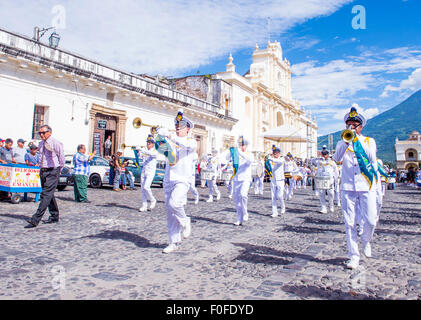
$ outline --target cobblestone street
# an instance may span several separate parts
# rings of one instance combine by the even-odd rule
[[[153,212],[140,213],[140,189],[116,193],[108,189],[88,189],[89,204],[73,203],[73,191],[71,187],[62,192],[56,192],[61,216],[60,224],[50,225],[42,224],[36,229],[24,229],[25,220],[35,212],[37,204],[28,202],[16,205],[6,202],[0,203],[0,299],[237,299],[421,299],[421,190],[399,185],[396,191],[387,191],[381,218],[372,243],[373,258],[369,259],[363,257],[359,269],[352,271],[346,269],[347,253],[345,234],[341,211],[337,208],[335,213],[319,214],[319,202],[310,188],[296,191],[292,201],[287,202],[287,213],[277,218],[271,218],[270,186],[266,183],[264,196],[256,196],[253,189],[249,194],[249,220],[243,227],[235,227],[236,215],[233,201],[227,198],[226,188],[221,186],[222,197],[220,201],[209,204],[205,202],[208,189],[199,189],[202,201],[195,207],[191,194],[185,211],[192,219],[192,236],[183,242],[179,250],[168,255],[161,253],[168,240],[162,188],[152,188],[159,202]],[[45,221],[48,217],[48,211],[44,216]]]

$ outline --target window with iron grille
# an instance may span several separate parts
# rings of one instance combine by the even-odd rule
[[[42,106],[39,106],[35,105],[34,112],[33,128],[32,135],[32,139],[36,139],[39,140],[40,138],[39,133],[38,133],[42,125],[46,124],[45,121],[45,113],[46,107]]]

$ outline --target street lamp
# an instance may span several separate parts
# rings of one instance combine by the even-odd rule
[[[60,36],[55,32],[54,32],[50,35],[49,40],[49,46],[53,48],[57,48],[60,40]]]
[[[46,32],[52,29],[55,29],[55,27],[46,28],[40,29],[39,27],[35,27],[34,30],[34,37],[33,39],[38,42],[40,42],[40,40],[44,35]],[[58,45],[60,40],[60,37],[55,31],[50,35],[49,39],[49,43],[50,47],[57,48]]]

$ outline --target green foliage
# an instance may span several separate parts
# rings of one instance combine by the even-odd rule
[[[394,146],[396,138],[400,140],[404,140],[408,139],[410,133],[414,130],[421,131],[421,89],[402,103],[387,111],[367,121],[367,125],[363,130],[363,135],[371,137],[376,140],[377,148],[377,156],[385,162],[396,163],[396,158]],[[321,149],[323,145],[328,145],[328,135],[326,135],[318,138],[318,148]],[[342,131],[333,133],[334,148],[339,140]]]

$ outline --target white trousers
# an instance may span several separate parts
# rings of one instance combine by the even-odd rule
[[[170,243],[178,243],[182,241],[181,234],[182,230],[190,222],[190,218],[186,216],[184,206],[187,202],[187,193],[189,189],[189,183],[183,182],[176,182],[172,182],[164,183],[164,187],[165,205],[167,213],[167,221]]]
[[[347,191],[341,191],[342,209],[344,217],[348,250],[348,255],[350,259],[353,258],[359,260],[360,256],[358,245],[358,235],[356,229],[356,225],[360,219],[364,226],[361,238],[363,243],[369,243],[372,239],[377,221],[377,206],[376,202],[377,196],[376,190],[363,192]]]
[[[320,202],[322,209],[326,208],[326,192],[328,196],[329,207],[331,208],[334,208],[334,189],[332,188],[328,190],[319,190],[319,196]]]
[[[264,174],[261,178],[257,177],[253,178],[254,186],[255,195],[256,194],[263,194],[264,190]]]
[[[284,191],[285,185],[284,180],[279,181],[273,180],[271,182],[271,187],[272,207],[272,213],[276,215],[278,207],[278,202],[279,200],[279,205],[281,209],[285,209],[285,203],[283,195],[284,195]]]
[[[148,201],[153,202],[151,201],[156,201],[153,195],[151,188],[152,180],[153,182],[154,175],[150,174],[150,175],[145,174],[141,174],[141,190],[142,202],[142,206],[146,206]]]
[[[196,185],[195,176],[193,176],[190,181],[189,184],[189,192],[191,192],[194,196],[196,199],[199,195],[199,193],[196,187]]]
[[[285,185],[285,198],[288,200],[291,196],[292,198],[293,193],[294,185],[295,182],[293,178],[289,178],[289,185]]]
[[[335,192],[335,200],[337,203],[339,205],[341,197],[340,194],[340,184],[338,180],[335,180],[334,184]]]
[[[220,192],[217,185],[216,180],[216,176],[215,178],[211,180],[207,180],[208,187],[209,189],[209,197],[212,197],[213,195],[213,193],[220,194]]]
[[[233,182],[232,180],[230,181],[225,181],[225,186],[227,187],[228,195],[232,196],[233,194]]]
[[[233,196],[236,207],[238,221],[243,224],[244,218],[248,213],[247,210],[248,197],[248,194],[250,186],[250,181],[233,181]]]

